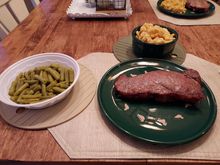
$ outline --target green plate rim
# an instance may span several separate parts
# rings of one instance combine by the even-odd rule
[[[196,18],[200,18],[208,16],[213,14],[215,10],[215,5],[208,1],[207,1],[210,5],[209,10],[208,12],[200,13],[185,13],[183,14],[175,13],[171,11],[167,10],[160,6],[160,4],[161,4],[163,0],[158,0],[157,5],[158,10],[161,11],[161,12],[174,17],[185,18],[191,19]],[[191,11],[187,9],[187,11],[189,12]]]
[[[216,119],[217,113],[217,105],[215,97],[212,91],[205,81],[202,78],[202,86],[204,86],[208,91],[213,102],[213,111],[211,120],[209,116],[209,122],[200,132],[195,135],[185,139],[181,140],[174,141],[170,142],[164,141],[159,141],[151,139],[147,139],[134,134],[128,131],[118,124],[115,120],[110,117],[102,103],[101,98],[101,87],[107,75],[109,75],[112,70],[121,66],[121,65],[125,65],[134,62],[143,61],[150,62],[148,61],[155,62],[164,62],[169,63],[169,64],[182,70],[186,70],[187,68],[184,67],[174,63],[167,60],[156,59],[148,58],[150,59],[138,58],[137,59],[129,60],[123,62],[115,65],[110,68],[102,77],[100,81],[98,86],[97,97],[100,108],[100,110],[109,121],[121,131],[137,139],[155,144],[170,145],[175,145],[184,144],[195,140],[206,134],[211,128],[213,125]]]

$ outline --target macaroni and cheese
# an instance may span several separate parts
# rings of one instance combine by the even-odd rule
[[[171,42],[175,39],[175,34],[171,34],[167,29],[157,25],[154,25],[150,23],[144,23],[140,28],[140,29],[141,30],[136,32],[136,37],[140,40],[146,43],[154,44],[159,45],[159,44],[163,44]]]
[[[164,9],[172,11],[172,12],[182,14],[186,12],[186,7],[185,9],[186,1],[187,0],[163,0],[161,4],[161,7],[165,8]]]

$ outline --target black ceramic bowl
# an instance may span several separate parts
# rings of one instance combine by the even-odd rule
[[[134,54],[138,57],[143,57],[158,58],[162,58],[168,56],[173,50],[175,46],[178,39],[178,33],[173,29],[165,26],[159,25],[158,26],[165,28],[172,34],[174,34],[175,39],[172,41],[168,43],[156,45],[156,44],[147,43],[140,40],[136,37],[136,31],[139,31],[141,26],[136,27],[132,32],[132,47]]]

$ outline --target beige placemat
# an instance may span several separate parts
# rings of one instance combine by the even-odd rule
[[[116,58],[121,62],[133,59],[138,58],[133,52],[132,47],[132,38],[131,36],[127,36],[119,39],[113,46],[113,52]],[[160,59],[162,59],[169,60],[177,64],[181,64],[185,61],[186,55],[186,53],[184,47],[179,43],[177,43],[173,51],[169,56]]]
[[[207,17],[195,19],[192,19],[178,18],[167,15],[161,12],[157,9],[157,0],[148,0],[154,12],[158,18],[164,21],[172,23],[178,25],[205,25],[220,24],[220,17],[219,19],[220,13],[220,6],[219,6],[214,3],[215,2],[209,1],[215,5],[215,13],[212,15]]]
[[[157,158],[168,158],[191,159],[205,159],[220,160],[220,125],[218,124],[220,121],[220,115],[218,114],[214,125],[208,133],[200,138],[190,143],[182,145],[172,146],[167,146],[155,145],[135,139],[123,133],[106,120],[106,118],[100,113],[97,97],[95,97],[85,111],[72,120],[58,126],[49,129],[49,130],[56,140],[68,155],[71,159],[93,159],[102,158],[125,159]],[[188,53],[184,65],[185,66],[196,69],[199,71],[202,77],[208,84],[214,92],[218,103],[218,107],[220,107],[220,73],[219,75],[220,66],[208,62]],[[88,67],[95,75],[98,81],[109,68],[118,63],[118,62],[112,53],[93,53],[81,59],[80,62]]]
[[[33,110],[29,109],[19,108],[18,109],[14,107],[8,106],[0,102],[0,114],[5,121],[13,126],[20,128],[27,129],[41,129],[51,127],[65,122],[71,119],[84,110],[88,105],[90,103],[96,92],[96,79],[93,74],[89,69],[82,65],[80,65],[80,74],[78,82],[75,85],[73,89],[69,95],[63,100],[59,103],[51,107],[43,109]]]

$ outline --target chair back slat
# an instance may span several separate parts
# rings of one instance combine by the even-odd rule
[[[29,12],[31,12],[39,3],[40,5],[40,1],[38,0],[24,0],[25,3]]]
[[[6,4],[5,6],[1,6],[0,9],[0,20],[1,22],[8,31],[12,31],[18,24],[18,23],[8,8]]]
[[[29,12],[26,5],[23,0],[11,0],[9,3],[9,9],[11,9],[11,13],[14,13],[15,17],[19,22],[19,23],[23,21],[29,14]]]
[[[7,36],[8,32],[9,33],[1,23],[0,24],[0,41]]]
[[[29,14],[40,2],[39,0],[0,0],[0,14],[1,32],[1,36],[5,36],[5,32],[9,33],[11,31],[26,18]],[[4,29],[4,30],[1,29],[5,28]]]

